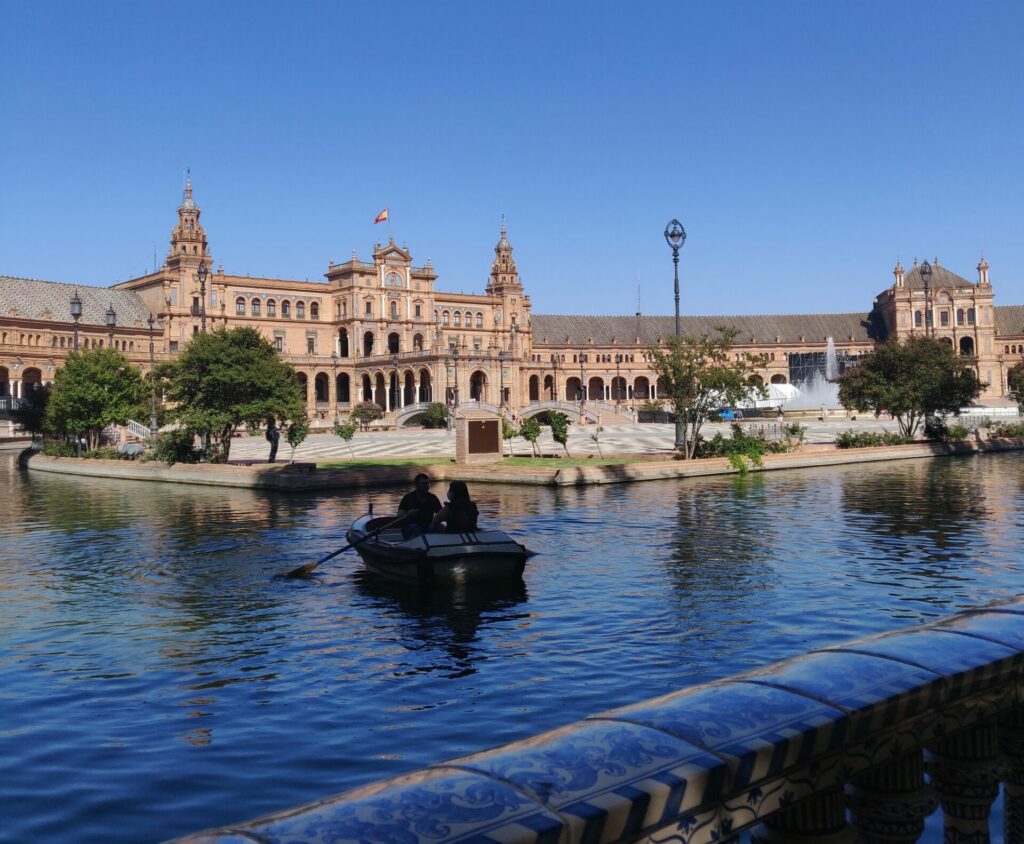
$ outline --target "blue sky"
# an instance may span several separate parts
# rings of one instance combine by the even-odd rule
[[[692,315],[862,310],[889,284],[895,259],[933,258],[970,279],[984,249],[999,303],[1024,303],[1024,235],[1020,210],[1024,187],[1024,106],[1018,54],[1024,6],[1010,2],[779,2],[543,3],[10,3],[0,39],[0,152],[4,173],[0,221],[0,274],[104,285],[152,269],[154,249],[163,260],[188,166],[215,258],[228,272],[320,280],[331,258],[345,261],[355,248],[364,260],[388,230],[371,222],[381,207],[390,207],[394,239],[407,242],[417,264],[431,257],[444,290],[481,292],[504,213],[523,279],[539,313],[633,313],[639,274],[643,313],[672,313],[672,258],[661,231],[676,216],[689,232],[681,258],[682,312]]]

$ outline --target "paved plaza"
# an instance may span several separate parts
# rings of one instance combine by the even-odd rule
[[[455,432],[411,428],[397,431],[358,432],[351,442],[352,449],[332,434],[312,434],[296,450],[295,459],[310,462],[350,459],[353,453],[357,458],[378,458],[424,456],[455,457]],[[675,427],[671,424],[619,424],[604,426],[597,437],[603,454],[654,454],[671,452]],[[861,417],[855,420],[820,421],[816,419],[796,420],[807,426],[807,443],[833,442],[838,434],[846,430],[869,431],[897,431],[896,423],[890,420],[879,421],[871,417]],[[267,459],[270,445],[261,437],[244,437],[232,442],[231,460]],[[573,426],[569,430],[568,448],[572,455],[599,454],[598,444],[592,439],[597,426]],[[546,426],[538,443],[543,453],[563,453],[562,447],[553,441]],[[709,423],[702,427],[702,434],[707,440],[719,432],[729,435],[729,425],[720,423]],[[511,442],[516,456],[531,456],[530,446],[524,439],[517,438]],[[289,460],[291,449],[282,437],[277,460]],[[744,425],[755,430],[760,422],[748,421]],[[764,424],[770,428],[776,424],[767,419]]]

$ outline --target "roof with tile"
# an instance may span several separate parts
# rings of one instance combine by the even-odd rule
[[[719,326],[731,326],[739,331],[735,343],[771,343],[778,342],[786,344],[824,342],[830,337],[839,342],[872,342],[877,333],[870,312],[788,315],[718,316],[681,316],[681,335],[691,337],[712,331]],[[531,321],[533,344],[556,346],[593,344],[598,345],[635,344],[639,333],[639,344],[648,346],[675,335],[673,316],[615,316],[535,315]]]
[[[106,325],[106,311],[110,306],[115,311],[118,325],[124,327],[145,327],[150,311],[138,294],[133,291],[4,276],[0,276],[0,316],[44,321],[71,322],[70,300],[76,290],[82,302],[81,325]]]
[[[1024,336],[1024,305],[1005,305],[1003,306],[995,306],[995,326],[997,337],[1003,337]]]
[[[936,263],[931,264],[932,273],[929,286],[932,290],[940,288],[961,288],[974,286],[974,283]],[[921,265],[915,264],[910,270],[905,273],[904,286],[913,289],[923,289],[924,285],[920,270]]]

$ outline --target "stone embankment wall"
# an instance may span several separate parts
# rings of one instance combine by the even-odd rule
[[[476,482],[571,486],[735,474],[738,470],[725,459],[688,460],[644,460],[611,465],[560,466],[558,459],[551,459],[551,467],[469,466],[445,462],[430,466],[315,469],[312,464],[196,465],[107,460],[86,460],[32,456],[28,468],[45,472],[124,479],[298,491],[325,489],[347,489],[409,484],[417,472],[427,472],[437,481],[458,479]],[[753,467],[752,472],[946,456],[994,453],[1024,449],[1024,440],[1009,440],[978,443],[920,443],[902,446],[840,450],[810,446],[799,452],[765,456],[763,467]]]
[[[957,615],[936,623],[825,648],[770,667],[587,718],[579,723],[507,746],[452,761],[260,819],[180,839],[195,844],[218,842],[378,841],[609,842],[646,840],[704,844],[729,841],[741,830],[752,829],[752,841],[917,841],[926,816],[941,804],[948,842],[988,842],[988,813],[1002,781],[1006,785],[1005,842],[1024,842],[1024,598]]]

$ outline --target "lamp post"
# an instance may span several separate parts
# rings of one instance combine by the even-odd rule
[[[453,398],[451,392],[451,386],[452,364],[450,357],[445,360],[446,386],[445,395],[446,417],[446,426],[449,432],[452,430],[452,416]]]
[[[113,340],[114,330],[116,326],[116,314],[111,305],[108,308],[105,314],[106,325],[108,330],[108,346],[113,349]]]
[[[332,363],[332,369],[333,389],[335,398],[334,403],[334,423],[336,427],[339,421],[338,412],[337,373],[338,356],[336,351],[332,351],[331,357]]]
[[[931,266],[926,259],[920,267],[919,271],[921,275],[925,297],[925,312],[924,327],[925,337],[933,335],[930,302],[930,285],[933,271]]]
[[[82,302],[76,290],[70,300],[70,312],[74,323],[73,332],[73,348],[76,352],[79,346],[78,337],[78,323],[82,315]]]
[[[154,331],[155,318],[152,313],[148,317],[147,322],[149,329],[149,350],[151,369],[150,368],[151,391],[151,417],[150,424],[151,437],[154,441],[157,436],[158,424],[156,406],[156,391],[154,370],[155,368]]]
[[[554,403],[557,399],[557,374],[559,362],[558,354],[551,354],[552,376],[551,399]]]
[[[586,354],[582,352],[579,353],[580,373],[580,387],[579,391],[580,405],[580,424],[584,425],[584,408],[587,395],[587,389],[585,383],[584,364],[586,361]]]
[[[199,314],[201,318],[201,329],[202,333],[206,333],[206,283],[208,276],[208,269],[204,260],[199,265],[196,275],[200,288],[200,305]]]
[[[453,371],[453,381],[454,385],[453,398],[453,412],[457,412],[459,405],[458,361],[459,357],[459,351],[458,346],[452,347]]]
[[[620,372],[620,365],[622,361],[622,355],[617,353],[615,357],[616,369],[616,407],[618,408],[621,404],[622,394]]]
[[[504,375],[504,367],[506,356],[505,350],[499,350],[498,354],[500,385],[500,399],[499,406],[504,409],[505,406]]]
[[[677,349],[681,340],[679,307],[679,279],[678,275],[679,251],[685,242],[686,234],[682,225],[677,219],[673,219],[667,225],[664,234],[666,241],[672,250],[674,266],[675,333]],[[683,429],[683,421],[677,416],[675,423],[675,446],[677,450],[682,448],[684,444]]]
[[[399,356],[396,354],[392,356],[392,361],[394,372],[394,388],[392,394],[392,411],[397,412],[398,408],[399,388],[399,373],[398,369],[399,365]]]

